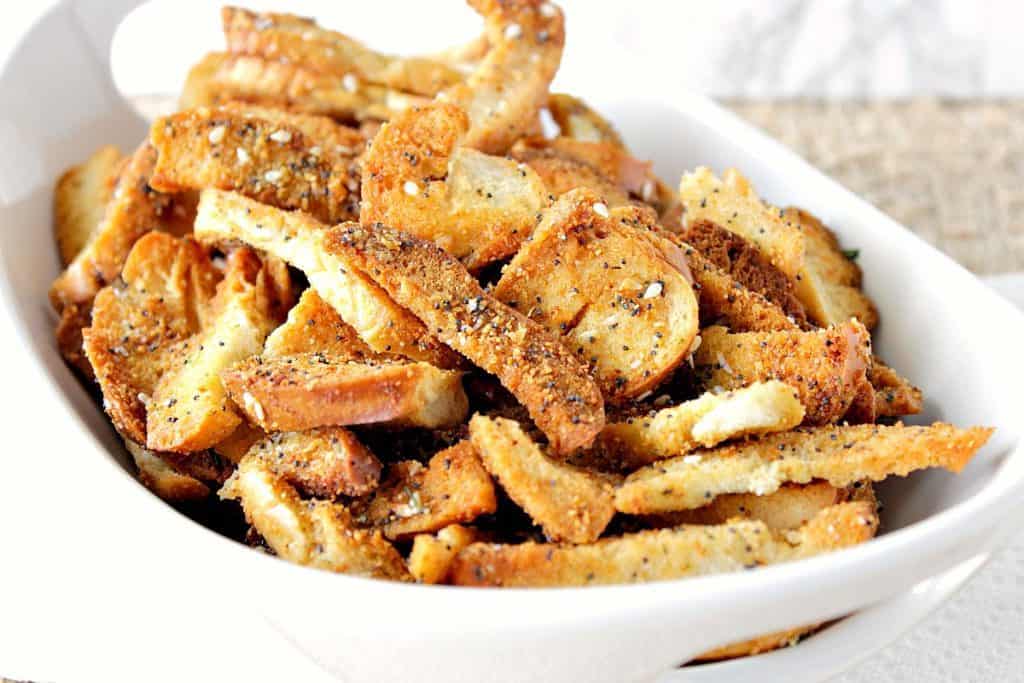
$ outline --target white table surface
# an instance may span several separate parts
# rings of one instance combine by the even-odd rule
[[[210,577],[209,595],[188,594],[175,582],[172,568],[155,569],[131,552],[131,536],[147,532],[131,526],[130,511],[111,509],[91,495],[85,475],[74,466],[56,473],[45,468],[48,449],[61,447],[59,425],[53,425],[47,412],[48,398],[21,360],[18,346],[6,319],[0,321],[0,359],[6,361],[0,407],[4,427],[3,457],[15,460],[17,475],[0,482],[0,677],[64,683],[135,681],[297,681],[325,683],[330,680],[275,634],[240,596],[232,596],[230,577]],[[1024,534],[999,554],[959,595],[913,631],[836,680],[845,683],[904,681],[946,682],[1024,681]],[[1,8],[0,13],[0,59],[21,32],[46,4]],[[1024,278],[1000,277],[991,284],[1024,305]],[[116,545],[90,530],[114,525],[129,530]],[[237,605],[232,619],[214,606],[219,602]]]

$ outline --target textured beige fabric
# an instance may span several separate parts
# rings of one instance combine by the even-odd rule
[[[900,102],[836,102],[812,101],[755,102],[728,101],[726,105],[794,150],[828,174],[980,275],[1024,269],[1024,100],[1005,101],[945,102],[923,98]]]

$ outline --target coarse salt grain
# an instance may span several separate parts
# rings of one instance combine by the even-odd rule
[[[543,17],[550,18],[556,16],[557,10],[555,6],[551,3],[546,2],[541,5],[539,9],[540,13]]]
[[[415,182],[410,180],[405,182],[403,188],[406,194],[411,196],[415,196],[419,191],[419,187]]]
[[[242,164],[247,163],[250,159],[250,155],[245,149],[241,148],[237,148],[236,153],[237,163]]]
[[[269,137],[272,141],[277,142],[283,144],[290,142],[292,138],[292,133],[286,130],[280,129],[273,132]]]
[[[519,38],[522,34],[522,30],[521,26],[517,23],[512,23],[507,26],[504,32],[504,35],[507,40],[513,40]]]
[[[592,207],[594,212],[600,216],[606,218],[610,216],[609,211],[607,205],[600,202],[596,202]]]
[[[282,171],[278,170],[269,170],[264,173],[264,178],[267,182],[272,183],[276,183],[281,179],[283,175]]]
[[[226,132],[225,126],[219,125],[210,130],[208,137],[209,142],[213,144],[218,144],[224,139]]]
[[[359,85],[358,78],[353,74],[349,73],[344,75],[342,79],[342,85],[345,90],[351,93],[357,90]]]

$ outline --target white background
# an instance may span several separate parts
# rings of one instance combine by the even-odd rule
[[[629,77],[650,79],[652,87],[671,88],[687,85],[721,95],[804,95],[859,96],[931,93],[963,95],[1024,94],[1024,49],[1018,36],[1022,12],[1016,2],[776,2],[598,2],[568,1],[570,49],[563,80],[623,76],[594,68],[640,70]],[[209,595],[184,594],[172,575],[146,573],[133,560],[133,537],[98,533],[98,526],[132,530],[129,511],[90,498],[86,479],[72,469],[54,473],[44,482],[0,481],[3,536],[0,540],[0,676],[72,681],[186,680],[321,681],[325,678],[244,607],[252,597],[231,595],[231,577],[210,577]],[[1024,542],[1018,541],[946,608],[907,637],[843,677],[842,681],[1024,681]],[[174,86],[181,73],[181,55],[217,38],[215,24],[182,30],[166,14],[160,16],[161,50],[145,49],[157,40],[151,34],[125,35],[119,45],[133,57],[119,62],[118,82],[135,93],[159,92]],[[0,404],[5,423],[20,425],[5,438],[3,458],[46,458],[50,444],[45,416],[36,411],[43,389],[19,379],[17,364],[8,364]],[[45,5],[5,3],[0,10],[0,56]],[[358,2],[334,3],[328,8],[334,24],[342,16],[352,32],[388,48],[387,31],[359,25]],[[454,21],[452,36],[471,35],[476,20],[452,0]],[[228,631],[213,617],[218,605],[236,609],[242,618]],[[11,334],[0,334],[0,359],[18,358]],[[450,41],[442,30],[425,30],[423,39],[438,47]],[[217,4],[188,2],[213,17]],[[398,17],[413,22],[424,2]],[[50,561],[42,567],[28,555],[44,553]],[[77,517],[78,506],[89,506],[89,516]]]

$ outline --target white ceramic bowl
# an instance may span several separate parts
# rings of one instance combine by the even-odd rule
[[[789,152],[703,98],[681,94],[670,101],[627,96],[610,102],[603,92],[578,92],[612,117],[639,156],[651,158],[667,179],[697,164],[744,169],[762,194],[778,203],[805,206],[837,230],[845,245],[859,248],[867,289],[879,306],[883,320],[875,345],[887,360],[923,387],[927,400],[922,419],[997,426],[997,435],[960,477],[932,471],[880,487],[887,506],[884,535],[860,547],[796,563],[732,574],[643,585],[547,590],[480,590],[400,585],[331,574],[287,564],[228,541],[182,517],[138,485],[107,420],[61,362],[54,345],[45,291],[59,268],[49,231],[51,190],[57,173],[104,142],[130,149],[144,135],[145,125],[112,88],[107,56],[115,25],[135,1],[91,2],[62,3],[33,26],[0,74],[0,280],[4,306],[23,342],[24,355],[53,390],[55,419],[80,436],[81,449],[73,457],[94,462],[89,486],[145,524],[161,542],[151,561],[167,556],[195,558],[196,573],[181,580],[206,582],[211,573],[232,578],[238,596],[250,596],[282,634],[343,681],[645,681],[730,680],[819,680],[891,638],[942,600],[982,563],[1024,494],[1024,454],[1020,442],[1024,370],[1018,356],[1024,317],[959,266]],[[672,671],[674,667],[704,649],[769,631],[838,617],[862,611],[793,649],[743,661]]]

